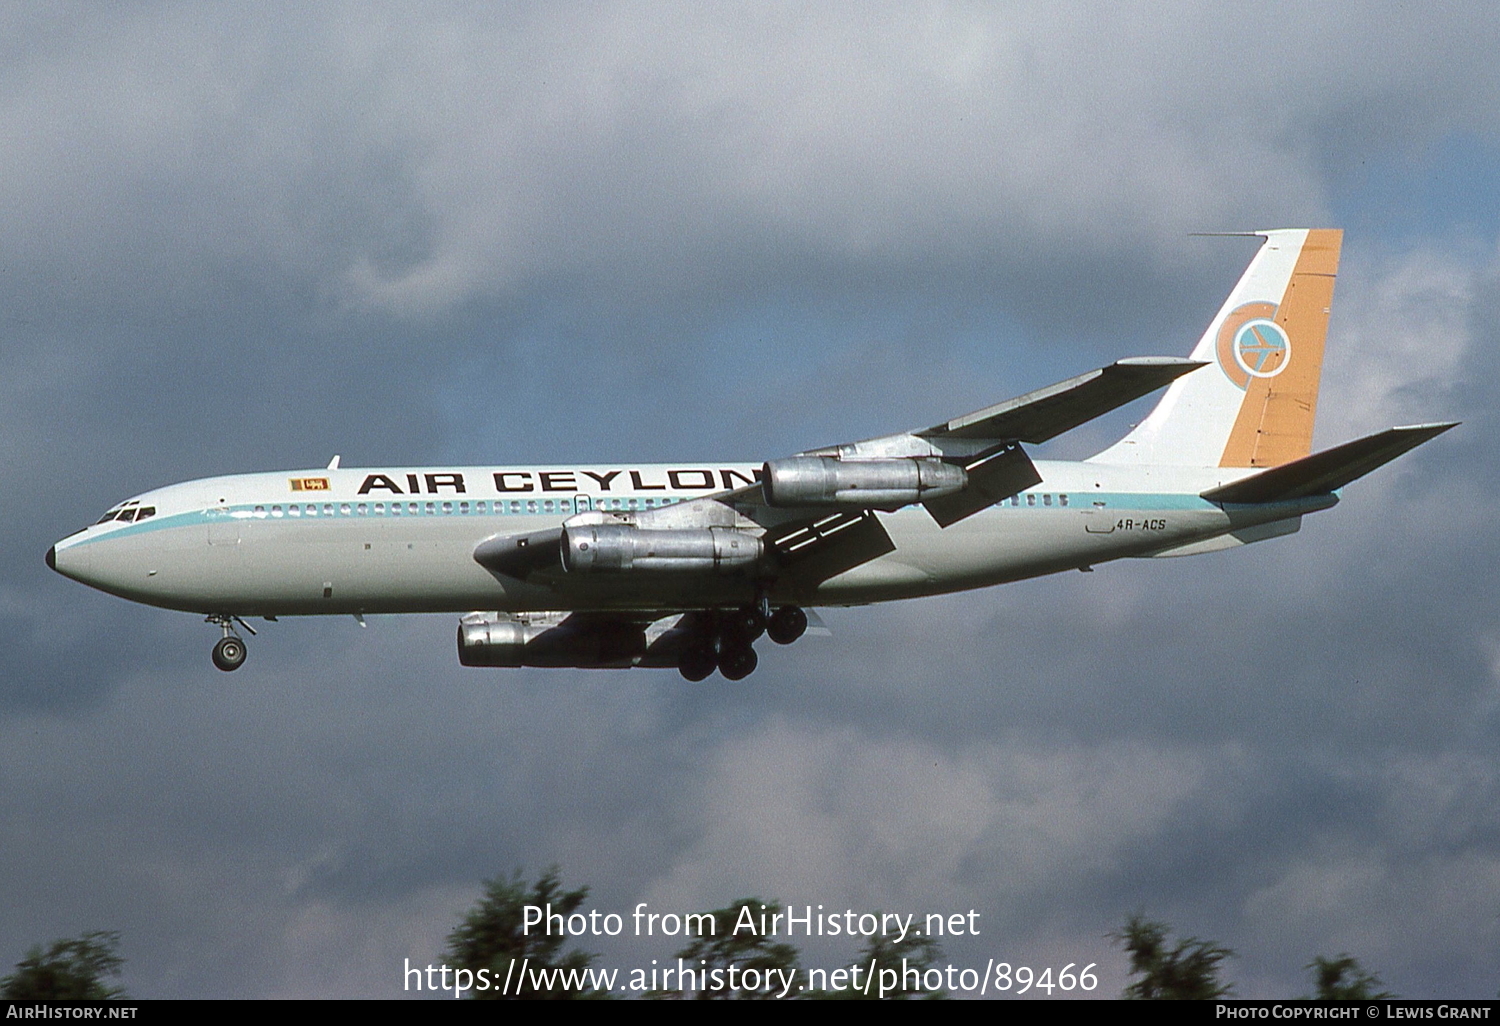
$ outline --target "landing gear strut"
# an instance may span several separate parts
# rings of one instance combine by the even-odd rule
[[[240,618],[226,615],[213,615],[206,618],[206,622],[215,624],[223,629],[223,636],[213,647],[211,658],[214,665],[221,671],[230,672],[239,668],[245,661],[247,654],[246,643],[235,633],[234,624],[237,620],[252,636],[257,632]]]

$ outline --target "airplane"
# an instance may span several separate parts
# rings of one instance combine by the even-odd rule
[[[1337,229],[1278,229],[1245,233],[1264,241],[1189,357],[1134,357],[927,428],[808,451],[764,462],[353,469],[334,458],[325,468],[210,478],[158,488],[112,506],[98,522],[59,541],[45,554],[46,565],[68,577],[129,600],[200,614],[222,631],[211,659],[224,672],[244,664],[249,618],[328,614],[457,613],[459,662],[482,667],[675,668],[688,680],[744,678],[756,668],[759,636],[787,645],[821,625],[815,610],[974,589],[1131,558],[1202,554],[1293,534],[1304,515],[1335,506],[1345,485],[1457,425],[1449,422],[1397,427],[1313,454],[1311,447],[1325,337],[1343,235]],[[1112,446],[1081,462],[1032,460],[1027,449],[1162,388],[1167,389],[1149,415]]]

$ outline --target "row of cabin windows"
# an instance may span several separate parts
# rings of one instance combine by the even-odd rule
[[[253,516],[259,518],[352,516],[489,515],[492,506],[495,514],[546,514],[575,512],[575,500],[562,499],[496,500],[424,502],[377,502],[270,505],[254,506]],[[670,497],[640,499],[636,498],[602,497],[592,504],[597,509],[630,510],[651,509],[681,501]],[[155,515],[155,506],[127,506],[106,513],[97,523],[141,521]],[[1051,493],[1024,493],[1024,504],[1029,507],[1069,506],[1069,497],[1065,492],[1055,496]],[[1010,507],[1020,507],[1023,502],[1021,494],[1008,499]],[[578,512],[588,507],[584,503],[577,503]]]
[[[481,515],[498,514],[542,514],[571,513],[589,508],[587,503],[565,498],[519,500],[459,500],[416,502],[393,502],[321,503],[256,505],[251,515],[256,518],[359,516]],[[594,501],[593,509],[635,510],[656,508],[682,501],[671,497],[629,498],[604,497]]]

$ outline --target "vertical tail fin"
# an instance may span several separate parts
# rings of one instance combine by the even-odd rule
[[[1273,467],[1310,454],[1326,331],[1343,234],[1337,229],[1280,229],[1252,233],[1266,240],[1194,350],[1191,357],[1213,364],[1174,382],[1149,416],[1123,439],[1092,459],[1097,462],[1240,467]]]

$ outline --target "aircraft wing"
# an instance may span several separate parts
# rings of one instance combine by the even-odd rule
[[[947,527],[1042,480],[1020,443],[1040,443],[1145,395],[1205,365],[1202,361],[1169,357],[1143,357],[1124,360],[922,430],[808,451],[800,456],[846,461],[849,468],[868,467],[883,459],[931,460],[962,468],[967,482],[958,492],[918,498],[940,526]],[[761,483],[719,497],[722,501],[779,505]],[[865,509],[887,509],[893,507],[872,503]],[[770,474],[775,463],[767,463],[766,474]]]
[[[939,525],[945,528],[1041,481],[1021,443],[1039,443],[1115,409],[1205,365],[1200,360],[1150,357],[1127,359],[922,430],[810,451],[764,465],[764,480],[748,486],[654,509],[623,514],[590,513],[585,516],[657,530],[735,527],[760,533],[768,556],[780,567],[813,579],[827,579],[895,548],[875,512],[920,502]],[[562,527],[538,532],[490,538],[478,545],[472,557],[489,571],[523,580],[562,570],[559,549]],[[835,480],[845,475],[855,481],[848,489],[810,497],[795,490],[790,501],[768,488],[779,470]],[[885,474],[917,478],[914,486],[880,489],[873,481]],[[940,480],[943,486],[928,488],[923,481]]]
[[[1036,444],[1052,438],[1145,395],[1206,364],[1185,358],[1145,357],[1127,359],[914,433],[920,437],[1012,440]]]

